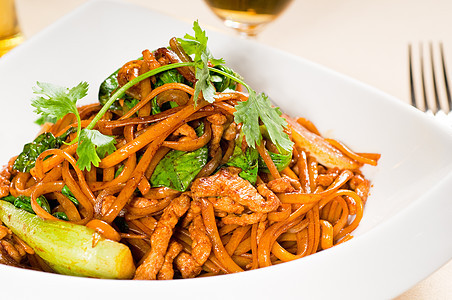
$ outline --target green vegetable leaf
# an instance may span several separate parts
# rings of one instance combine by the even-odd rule
[[[158,87],[168,83],[183,83],[188,84],[188,83],[185,79],[177,70],[173,69],[169,70],[161,73],[157,75],[155,75],[156,79],[156,82],[154,87]]]
[[[239,174],[240,177],[244,179],[249,181],[253,185],[257,182],[258,166],[258,160],[259,154],[257,150],[252,148],[248,147],[244,153],[240,146],[240,145],[236,144],[232,156],[226,164],[228,166],[232,166],[241,168],[243,170]]]
[[[211,72],[210,78],[214,85],[217,92],[223,92],[227,90],[231,90],[235,91],[237,85],[236,81],[231,78],[225,76],[220,74],[218,74]],[[214,68],[222,71],[236,78],[242,79],[242,77],[237,73],[230,68],[226,66],[222,65],[219,65],[214,67]]]
[[[25,196],[21,195],[17,197],[11,196],[13,195],[9,195],[1,199],[11,203],[16,207],[20,209],[24,210],[30,213],[35,214],[35,213],[32,208],[31,204],[31,200],[29,196]],[[51,211],[50,206],[46,198],[42,195],[36,199],[36,201],[46,212],[50,213]]]
[[[119,167],[115,172],[114,178],[116,178],[121,174],[125,167],[126,166],[122,164],[122,165],[119,166]]]
[[[124,101],[125,99],[124,104],[128,107],[126,108],[131,109],[140,102],[138,101],[140,100],[138,100],[127,95],[124,95]]]
[[[278,171],[282,171],[283,170],[290,164],[292,157],[292,152],[288,152],[285,154],[279,154],[275,153],[268,151],[270,152],[268,152]],[[261,157],[259,156],[258,162],[259,170],[268,173],[270,172],[267,166]]]
[[[151,114],[154,115],[162,112],[162,111],[157,102],[157,97],[154,97],[151,102]]]
[[[69,221],[69,218],[68,218],[66,213],[62,212],[54,212],[56,213],[51,214],[55,217],[61,220],[68,221]]]
[[[282,119],[280,110],[276,107],[272,107],[271,103],[268,97],[262,93],[257,96],[255,91],[249,88],[249,97],[247,101],[241,102],[235,106],[236,110],[234,114],[235,120],[238,123],[242,123],[242,129],[246,139],[247,144],[253,148],[261,143],[262,139],[262,136],[260,132],[259,121],[262,121],[266,127],[271,140],[277,147],[281,153],[292,152],[293,143],[284,131],[284,127],[286,127],[287,123],[283,117]]]
[[[119,85],[117,80],[117,76],[118,70],[114,72],[104,80],[101,84],[99,88],[98,99],[100,104],[105,105],[106,103],[109,99],[112,93],[117,89]],[[110,107],[111,110],[120,110],[122,109],[118,101],[115,101]]]
[[[66,185],[62,188],[61,193],[65,196],[76,205],[78,206],[79,205],[79,201],[78,201],[70,190],[68,186]]]
[[[51,149],[59,148],[63,143],[67,136],[67,134],[61,136],[57,138],[51,133],[42,133],[32,142],[24,145],[23,150],[16,159],[13,165],[13,169],[22,172],[29,172],[35,165],[36,160],[40,154],[46,150]]]
[[[79,157],[77,164],[82,170],[86,169],[89,171],[91,168],[91,164],[97,167],[101,159],[100,157],[103,157],[107,154],[113,153],[116,149],[114,145],[116,141],[113,136],[108,136],[101,134],[98,130],[94,130],[82,129],[79,139],[79,144],[76,151]]]
[[[117,74],[119,70],[113,73],[102,82],[99,89],[98,98],[100,104],[105,105],[108,100],[109,100],[111,95],[119,86],[117,79]],[[134,106],[140,101],[126,94],[122,97],[124,100],[124,104],[130,109],[134,107]],[[122,110],[122,108],[118,101],[116,101],[111,104],[109,109],[114,110]]]
[[[208,156],[208,148],[205,146],[194,151],[189,152],[174,150],[170,151],[157,165],[151,177],[150,182],[152,187],[168,187],[182,192],[185,191],[196,176],[201,170],[207,162]]]

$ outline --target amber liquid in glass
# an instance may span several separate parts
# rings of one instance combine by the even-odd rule
[[[214,13],[223,20],[226,26],[236,29],[242,34],[248,36],[254,36],[261,30],[262,26],[276,19],[293,0],[205,0]]]
[[[14,0],[0,0],[0,56],[1,56],[19,44],[23,41],[23,37],[21,33],[16,13],[15,5]]]

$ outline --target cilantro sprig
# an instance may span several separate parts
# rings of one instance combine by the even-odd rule
[[[82,82],[70,89],[49,83],[37,82],[37,86],[33,90],[36,95],[41,95],[32,100],[32,106],[37,108],[33,111],[40,115],[45,119],[61,120],[65,115],[71,113],[75,115],[77,120],[77,133],[76,137],[71,143],[79,142],[76,152],[79,157],[77,163],[81,170],[85,169],[90,170],[92,164],[97,167],[100,161],[100,157],[113,152],[116,150],[114,137],[101,134],[98,130],[81,129],[81,119],[76,105],[77,101],[86,96],[88,91],[88,83]]]
[[[37,87],[33,88],[34,94],[41,95],[32,100],[32,104],[35,108],[34,112],[42,116],[40,120],[56,121],[62,118],[67,114],[72,113],[77,117],[77,134],[75,139],[71,143],[79,142],[76,152],[78,156],[77,164],[81,170],[90,170],[92,165],[98,167],[102,157],[115,151],[115,147],[116,141],[113,136],[104,135],[98,131],[93,129],[97,123],[106,112],[114,101],[123,96],[126,90],[148,77],[167,70],[190,65],[194,63],[176,63],[163,66],[143,74],[130,81],[120,88],[114,93],[91,121],[87,127],[83,129],[81,127],[81,119],[76,105],[77,101],[85,97],[88,91],[88,83],[82,82],[71,89],[49,83],[37,82]]]
[[[213,84],[213,76],[210,75],[211,72],[216,72],[241,84],[248,89],[249,99],[236,105],[235,122],[243,124],[242,129],[244,133],[247,144],[253,148],[261,143],[262,139],[259,123],[261,121],[265,126],[272,141],[278,148],[279,152],[291,152],[293,144],[284,130],[288,123],[281,117],[281,113],[278,108],[272,107],[270,101],[264,93],[258,94],[247,84],[240,78],[232,74],[208,66],[209,61],[212,66],[221,65],[225,63],[223,59],[215,59],[207,46],[208,37],[206,36],[206,32],[202,30],[196,20],[193,25],[195,36],[186,34],[183,39],[177,39],[188,55],[194,55],[194,62],[196,69],[196,80],[194,99],[197,99],[201,90],[205,100],[211,103],[215,102],[214,101],[215,90]]]
[[[215,89],[213,84],[216,76],[211,76],[211,72],[220,74],[241,84],[248,90],[249,99],[236,105],[235,122],[243,124],[242,128],[247,144],[254,148],[262,142],[262,137],[260,127],[260,121],[264,125],[272,142],[276,145],[281,152],[290,152],[293,144],[284,130],[287,125],[286,121],[282,118],[279,109],[272,106],[267,96],[263,93],[259,94],[243,81],[240,77],[209,66],[224,65],[224,60],[214,58],[207,46],[208,39],[206,32],[202,30],[197,21],[193,24],[194,36],[186,34],[184,39],[177,39],[188,55],[194,55],[194,62],[175,63],[162,66],[142,74],[131,80],[117,90],[108,100],[86,128],[81,129],[81,120],[76,105],[77,101],[86,96],[88,91],[88,85],[85,81],[70,89],[48,83],[38,82],[34,92],[40,96],[31,101],[35,108],[35,112],[41,115],[40,120],[59,120],[67,114],[72,113],[76,116],[78,124],[76,137],[71,143],[78,142],[77,153],[79,157],[77,163],[80,168],[90,170],[92,165],[97,167],[102,157],[116,150],[114,137],[105,135],[93,129],[112,104],[123,95],[132,86],[149,77],[168,70],[188,66],[194,66],[196,79],[194,96],[195,102],[201,92],[204,99],[210,103],[214,102]]]
[[[196,36],[186,34],[183,39],[177,39],[188,55],[194,55],[195,76],[197,80],[196,82],[194,96],[195,102],[198,98],[201,91],[204,99],[210,103],[214,102],[215,89],[210,74],[208,66],[209,61],[212,66],[220,65],[225,63],[223,59],[215,59],[207,46],[208,38],[205,31],[203,31],[199,25],[198,21],[195,21],[193,27]]]
[[[261,143],[262,137],[260,126],[260,121],[264,124],[271,141],[273,142],[281,153],[292,152],[293,143],[289,138],[287,133],[284,132],[284,128],[287,127],[287,123],[285,119],[281,117],[281,113],[278,107],[273,107],[267,95],[263,93],[258,94],[245,82],[243,80],[221,70],[214,68],[208,68],[213,72],[215,72],[230,78],[243,85],[248,91],[249,95],[247,101],[241,102],[235,106],[234,121],[237,123],[242,123],[242,128],[247,144],[253,148]]]

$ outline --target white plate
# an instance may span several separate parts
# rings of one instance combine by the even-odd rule
[[[447,262],[452,256],[452,202],[450,198],[452,191],[452,132],[400,101],[358,82],[300,58],[248,41],[240,40],[209,31],[209,45],[216,57],[224,57],[257,91],[265,91],[283,110],[294,116],[303,116],[312,120],[322,132],[343,141],[358,152],[379,152],[383,156],[376,168],[365,168],[366,175],[372,177],[373,185],[364,216],[353,240],[323,252],[295,261],[259,270],[209,278],[155,282],[116,281],[69,277],[0,266],[0,281],[2,285],[2,296],[9,293],[29,299],[45,295],[54,298],[78,298],[82,296],[125,299],[133,295],[156,298],[161,297],[252,299],[259,297],[275,299],[345,297],[352,299],[390,298],[402,293]],[[168,44],[169,38],[191,32],[191,24],[187,24],[135,6],[115,1],[93,1],[80,8],[0,59],[0,85],[2,108],[0,112],[0,136],[3,146],[0,150],[0,160],[5,164],[11,156],[20,152],[24,143],[31,141],[38,130],[29,100],[32,96],[32,88],[37,80],[72,86],[83,80],[90,83],[90,98],[95,101],[99,84],[108,74],[127,61],[140,56],[143,49],[152,49]]]

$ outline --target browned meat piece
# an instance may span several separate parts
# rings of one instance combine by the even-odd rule
[[[135,197],[130,201],[129,205],[133,207],[140,208],[142,208],[157,204],[158,202],[158,200],[154,199],[149,199],[142,197]]]
[[[111,206],[114,202],[116,198],[114,195],[109,195],[105,197],[102,202],[101,214],[104,215],[107,213]]]
[[[366,179],[360,174],[355,174],[355,175],[349,182],[350,188],[354,190],[361,198],[364,203],[366,202],[369,193],[370,185],[370,181]]]
[[[165,256],[163,265],[158,274],[158,279],[161,280],[168,280],[173,279],[174,274],[173,265],[173,261],[177,256],[183,250],[183,246],[180,244],[174,241],[172,241],[169,246],[167,252]]]
[[[10,186],[10,182],[11,174],[7,167],[4,167],[0,172],[0,199],[9,195]]]
[[[364,204],[367,200],[367,199],[369,192],[370,186],[370,182],[367,180],[365,180],[359,184],[356,188],[355,191],[361,198]]]
[[[231,197],[226,196],[218,198],[214,197],[210,197],[209,200],[213,205],[215,209],[215,210],[222,211],[229,213],[240,214],[244,211],[244,207],[241,205],[235,202]]]
[[[264,184],[261,184],[257,186],[257,190],[260,195],[261,195],[268,200],[266,201],[273,204],[273,206],[271,210],[270,211],[276,210],[279,206],[280,205],[280,201],[278,197]],[[259,212],[259,211],[255,210],[254,210],[250,208],[251,210]],[[269,212],[267,211],[261,211],[262,212]]]
[[[187,213],[181,225],[184,228],[188,227],[189,232],[192,240],[192,254],[193,258],[197,261],[199,265],[203,265],[209,256],[211,251],[212,246],[210,240],[207,235],[206,231],[201,215],[201,207],[199,201],[192,201],[190,208]]]
[[[0,244],[7,254],[19,264],[22,259],[22,257],[26,254],[24,253],[20,253],[18,249],[10,242],[7,240],[5,239],[0,241]]]
[[[3,225],[0,225],[0,240],[1,240],[6,236],[10,234],[12,234],[11,230],[4,226]],[[1,224],[1,221],[0,223]]]
[[[326,187],[332,184],[334,180],[337,176],[333,174],[320,174],[317,178],[317,184],[322,186]]]
[[[259,243],[260,239],[265,231],[267,227],[268,223],[268,220],[261,220],[258,225],[256,236],[257,243]]]
[[[182,195],[172,200],[172,201],[164,210],[151,237],[151,250],[141,265],[137,268],[134,279],[143,280],[155,280],[157,275],[163,264],[166,251],[167,251],[168,244],[173,233],[173,230],[179,219],[188,209],[190,205],[190,198],[185,194]]]
[[[8,265],[16,267],[22,267],[17,261],[12,258],[4,248],[0,245],[0,264]]]
[[[283,177],[287,178],[291,184],[294,188],[296,190],[301,190],[302,188],[300,181],[296,179],[290,178],[289,176],[285,175],[283,175]]]
[[[201,215],[199,212],[194,218],[192,223],[190,224],[189,229],[190,235],[193,242],[192,245],[192,256],[200,266],[203,265],[208,258],[212,249],[212,245],[210,240],[206,232],[206,229]]]
[[[211,115],[207,117],[207,120],[211,123],[217,125],[221,125],[225,124],[227,120],[226,116],[220,113],[216,113],[216,114]]]
[[[282,177],[280,178],[274,179],[267,183],[268,188],[275,193],[283,193],[294,192],[295,190],[291,183],[291,182],[288,177]]]
[[[327,186],[331,185],[338,175],[339,175],[340,171],[338,168],[327,169],[329,170],[325,171],[323,168],[319,168],[319,173],[320,173],[317,178],[317,184],[320,185],[327,187]]]
[[[147,63],[149,70],[152,70],[157,68],[161,66],[156,59],[153,53],[147,49],[142,52],[144,60]]]
[[[117,78],[119,86],[123,86],[124,85],[133,79],[139,76],[140,69],[143,62],[142,60],[133,60],[129,62],[128,62],[124,65],[121,68],[118,72]],[[141,99],[141,89],[140,84],[136,84],[127,90],[126,93],[134,98],[139,99]]]
[[[244,214],[240,216],[232,215],[228,215],[222,218],[223,223],[226,224],[233,224],[241,226],[244,226],[254,224],[260,221],[265,214],[263,213],[252,213],[250,214]]]
[[[221,113],[217,113],[207,117],[207,120],[211,123],[212,133],[212,138],[210,144],[210,157],[214,157],[220,146],[220,144],[223,134],[224,130],[224,126],[223,124],[227,121],[226,117],[222,114]]]
[[[164,58],[168,61],[172,63],[178,63],[182,62],[181,58],[174,52],[171,50],[167,48],[161,47],[163,48],[158,48],[154,53],[155,57],[156,57],[160,64],[164,65],[165,63],[160,59]],[[189,81],[195,84],[196,80],[196,79],[194,71],[192,67],[179,67],[181,68],[177,68],[177,69],[182,76]]]
[[[223,134],[223,138],[226,140],[230,141],[235,139],[237,134],[237,124],[234,122],[232,122],[226,129]]]
[[[183,124],[183,125],[176,129],[173,133],[174,136],[185,136],[190,138],[191,139],[196,139],[197,137],[197,135],[195,131],[191,126],[186,123]]]
[[[212,138],[210,142],[210,149],[209,147],[210,155],[211,157],[215,157],[216,154],[220,147],[220,144],[224,129],[223,125],[219,125],[211,124],[212,134]]]
[[[181,273],[182,277],[185,278],[193,278],[195,277],[201,272],[202,268],[198,264],[194,258],[186,252],[182,252],[176,257],[175,262],[176,266]]]
[[[194,198],[215,197],[229,197],[235,202],[248,207],[251,211],[255,212],[266,213],[275,210],[280,204],[280,202],[276,195],[272,192],[264,185],[257,190],[247,181],[238,176],[240,169],[238,168],[229,167],[221,170],[212,176],[199,178],[194,181],[192,185],[192,194]],[[264,197],[258,192],[259,189],[265,194]]]

